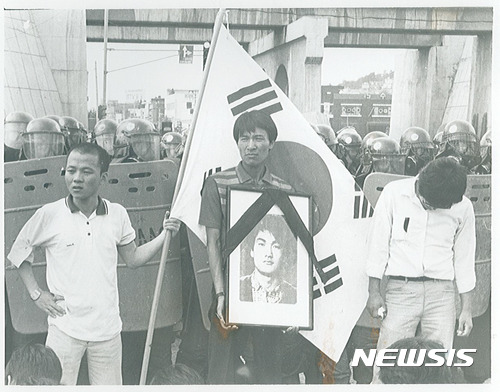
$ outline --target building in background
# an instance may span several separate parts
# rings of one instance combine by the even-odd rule
[[[342,128],[346,126],[354,126],[362,137],[370,132],[375,131],[389,132],[391,115],[392,95],[385,91],[388,89],[375,89],[371,87],[369,83],[363,83],[362,88],[357,90],[351,89],[347,89],[342,86],[322,86],[322,95],[321,112],[327,114],[332,128],[337,132]]]
[[[148,114],[150,121],[154,124],[157,129],[162,129],[161,124],[163,120],[164,122],[165,116],[165,98],[159,96],[151,99],[148,106]]]
[[[189,128],[191,124],[198,94],[198,90],[187,90],[169,89],[168,94],[165,99],[165,116],[172,121],[174,130],[181,131]]]

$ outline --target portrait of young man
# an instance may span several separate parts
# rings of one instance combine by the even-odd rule
[[[296,253],[297,241],[281,215],[268,214],[257,224],[247,237],[242,248],[240,288],[240,300],[248,302],[295,304],[297,300],[296,278],[297,264]],[[250,268],[250,273],[246,273]]]

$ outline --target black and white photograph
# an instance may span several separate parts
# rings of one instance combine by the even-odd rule
[[[492,237],[496,149],[491,148],[498,125],[500,50],[500,9],[496,0],[373,1],[221,0],[217,2],[138,0],[110,1],[4,0],[2,9],[3,119],[3,245],[4,385],[120,386],[178,385],[207,386],[252,385],[321,385],[440,384],[494,387],[496,378],[498,291],[493,283],[500,273],[491,263],[496,250]]]
[[[242,243],[241,250],[240,283],[240,301],[291,304],[297,303],[297,238],[288,226],[283,216],[279,215],[268,214],[255,226]]]
[[[243,229],[246,234],[238,246],[229,254],[227,262],[227,316],[230,324],[272,326],[276,327],[293,326],[308,329],[312,329],[312,283],[311,278],[312,264],[307,250],[297,234],[298,230],[289,225],[281,208],[275,205],[252,227],[245,225]],[[248,209],[253,205],[257,204],[262,192],[242,190],[231,186],[228,190],[228,234],[225,241],[231,242],[230,236],[236,233],[229,233],[233,227],[248,219]],[[289,198],[305,228],[309,231],[310,213],[309,197],[289,194]]]

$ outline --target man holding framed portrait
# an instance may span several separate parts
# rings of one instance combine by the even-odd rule
[[[290,193],[294,191],[291,185],[271,173],[265,164],[277,138],[277,128],[270,115],[262,111],[255,110],[241,114],[236,120],[233,129],[233,136],[239,150],[241,161],[237,166],[217,173],[207,178],[203,188],[199,224],[206,227],[208,259],[214,285],[214,297],[210,312],[211,325],[209,336],[209,355],[208,384],[255,383],[274,384],[283,382],[281,369],[282,359],[281,341],[283,334],[283,327],[239,326],[227,323],[225,305],[227,289],[225,279],[226,268],[222,255],[226,239],[227,224],[226,209],[228,197],[228,186],[238,185],[249,190],[277,189]],[[251,377],[241,377],[245,364],[245,358],[252,358],[254,366]],[[289,333],[297,328],[290,327],[285,329]]]

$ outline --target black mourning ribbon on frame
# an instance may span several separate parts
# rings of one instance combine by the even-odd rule
[[[275,204],[282,210],[285,220],[293,233],[299,238],[305,247],[312,261],[313,265],[324,284],[328,280],[319,263],[315,255],[313,237],[303,222],[286,192],[276,189],[266,189],[259,198],[255,201],[229,230],[226,237],[226,244],[223,253],[224,260],[228,257]]]

